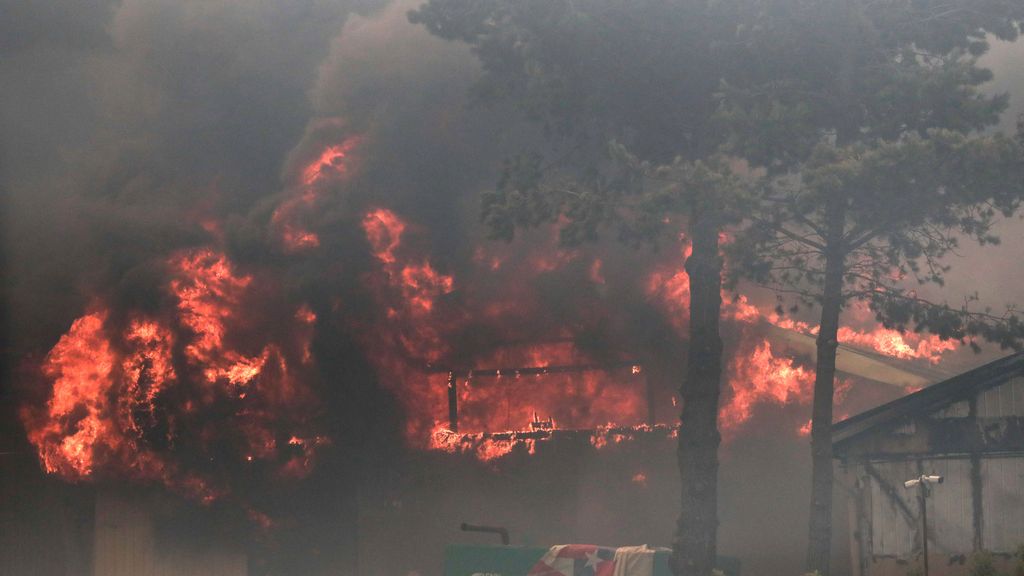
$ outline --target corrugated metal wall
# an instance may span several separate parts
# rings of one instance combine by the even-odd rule
[[[902,487],[900,478],[905,478],[912,473],[912,464],[908,462],[877,463],[873,468],[877,474],[870,477],[872,511],[871,515],[873,542],[873,555],[878,556],[893,556],[904,558],[909,556],[914,546],[914,519],[906,517],[908,513],[913,514],[915,507],[912,494],[900,491],[897,487]]]
[[[927,501],[929,518],[930,544],[934,552],[961,553],[972,549],[973,519],[971,504],[970,461],[966,459],[928,459],[917,461],[901,461],[877,463],[872,466],[877,476],[871,476],[873,550],[875,555],[909,558],[919,547],[920,513],[917,490],[904,489],[904,481],[926,474],[938,474],[944,477],[944,483],[935,489]]]
[[[933,489],[928,500],[929,544],[932,553],[964,554],[973,551],[973,515],[971,489],[971,461],[967,458],[878,462],[872,465],[875,475],[870,476],[873,552],[875,556],[892,556],[906,560],[920,548],[920,519],[917,491],[904,488],[903,482],[924,473],[943,475],[944,482]],[[1024,457],[983,457],[981,461],[983,516],[982,542],[985,549],[998,552],[1011,552],[1024,542]]]
[[[94,543],[94,565],[93,576],[247,576],[247,557],[237,550],[219,547],[214,543],[207,543],[203,546],[183,547],[173,543],[159,541],[155,535],[152,515],[144,502],[134,498],[104,492],[97,497]]]
[[[944,477],[944,483],[935,487],[927,500],[929,517],[930,545],[934,544],[933,552],[956,554],[971,550],[973,546],[973,515],[970,478],[971,464],[969,459],[923,461],[922,465],[925,473],[934,473]],[[917,490],[905,490],[910,493]]]
[[[1004,384],[982,392],[978,397],[978,418],[1005,418],[1013,416],[1024,417],[1024,377],[1017,377]]]
[[[983,491],[983,539],[984,547],[991,550],[1003,552],[1011,552],[1019,545],[1024,544],[1024,457],[1006,457],[1004,458],[983,458],[981,464]]]
[[[152,525],[149,515],[129,500],[109,494],[97,495],[94,541],[94,576],[111,576],[130,575],[147,576],[152,573],[151,566],[154,546]]]

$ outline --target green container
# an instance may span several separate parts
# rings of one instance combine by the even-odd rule
[[[445,576],[526,576],[531,568],[544,556],[548,549],[539,547],[498,546],[448,545],[445,554]],[[672,576],[668,564],[669,552],[656,552],[654,564],[654,576]],[[718,563],[727,576],[739,576],[739,562],[734,558],[720,557]]]
[[[547,548],[510,546],[490,546],[448,545],[445,552],[445,576],[526,576],[529,571],[543,556],[547,552]]]

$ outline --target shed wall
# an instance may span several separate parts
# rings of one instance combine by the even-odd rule
[[[187,546],[162,540],[154,527],[153,516],[145,501],[128,496],[102,492],[97,498],[93,576],[244,576],[248,573],[247,556],[239,551],[210,542],[194,542]]]
[[[981,464],[983,487],[983,544],[986,549],[1003,552],[1011,552],[1024,543],[1024,457],[1007,457],[1003,458],[983,458]]]
[[[974,548],[974,511],[972,506],[971,461],[969,457],[904,460],[865,464],[863,476],[870,490],[872,549],[873,556],[908,560],[919,553],[921,521],[916,489],[909,490],[903,487],[903,481],[925,474],[937,474],[944,477],[944,482],[933,489],[927,501],[929,526],[929,544],[932,553],[953,556],[970,553]],[[1011,553],[1024,542],[1024,457],[1019,456],[990,456],[980,458],[982,489],[982,530],[980,541],[983,548],[994,552]]]
[[[978,396],[978,418],[995,419],[1013,417],[1024,417],[1024,377],[1018,376],[999,386],[983,391]]]

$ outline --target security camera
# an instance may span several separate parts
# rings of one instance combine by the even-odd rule
[[[917,478],[905,481],[904,484],[905,488],[912,488],[924,483],[925,485],[932,484],[942,484],[944,479],[941,475],[923,475]]]

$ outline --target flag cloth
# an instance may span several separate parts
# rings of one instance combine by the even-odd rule
[[[591,545],[558,545],[552,547],[529,572],[528,576],[653,576],[655,549],[644,546],[638,546],[618,548],[603,547]]]

